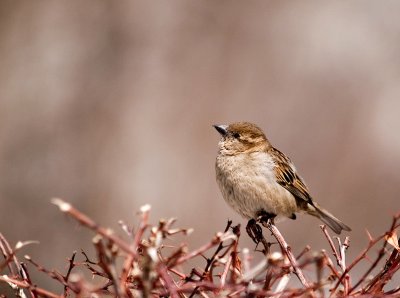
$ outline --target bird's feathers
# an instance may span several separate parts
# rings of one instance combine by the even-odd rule
[[[270,149],[275,165],[275,175],[278,183],[287,190],[295,197],[300,209],[304,210],[310,214],[319,218],[335,232],[335,233],[340,234],[342,230],[350,231],[350,228],[326,210],[320,207],[313,201],[305,184],[301,178],[296,172],[296,170],[289,158],[275,148],[271,147]]]
[[[308,203],[312,205],[313,203],[307,187],[301,178],[297,173],[290,159],[281,152],[275,148],[271,147],[270,149],[275,165],[275,172],[277,183],[279,184],[291,193],[295,198],[303,200]]]

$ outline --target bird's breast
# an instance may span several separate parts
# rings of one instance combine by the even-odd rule
[[[257,152],[249,154],[242,154],[231,156],[218,155],[216,162],[217,177],[222,176],[219,178],[226,180],[231,183],[237,184],[249,179],[250,180],[256,180],[260,179],[267,183],[276,183],[275,173],[274,171],[275,165],[272,158],[268,154],[261,152]]]
[[[218,183],[224,198],[231,207],[244,217],[249,218],[255,218],[257,213],[261,210],[278,215],[282,215],[289,216],[296,211],[296,205],[294,197],[285,189],[276,182],[275,171],[275,165],[273,159],[266,152],[254,152],[250,154],[241,154],[233,156],[218,155],[216,162],[216,174]]]

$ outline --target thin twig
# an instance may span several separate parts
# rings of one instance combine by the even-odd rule
[[[69,266],[66,274],[64,278],[65,282],[68,283],[69,277],[73,268],[74,268],[75,264],[74,262],[75,258],[77,252],[75,250],[69,260]],[[64,296],[67,296],[68,294],[68,288],[70,287],[64,286]]]
[[[95,232],[108,239],[114,243],[124,251],[129,254],[136,256],[137,252],[130,247],[130,245],[117,236],[109,229],[99,226],[96,222],[86,215],[74,208],[71,204],[67,203],[60,199],[56,198],[57,199],[52,199],[52,203],[56,205],[61,211],[69,215],[75,219],[83,225],[86,226]]]
[[[113,282],[112,284],[115,290],[117,297],[121,297],[123,292],[118,281],[118,278],[114,258],[112,254],[110,254],[110,251],[106,249],[103,243],[102,239],[98,234],[93,240],[94,245],[96,248],[97,254],[99,261],[99,265],[107,275],[108,278]]]
[[[349,294],[350,294],[360,285],[361,285],[370,274],[380,261],[385,255],[386,253],[387,241],[384,241],[382,246],[378,253],[378,255],[367,271],[366,271],[357,283],[349,290]],[[391,223],[390,231],[394,231],[398,217],[394,216],[392,220],[392,225]],[[372,238],[368,232],[368,234],[371,240]]]
[[[369,283],[366,288],[362,290],[362,293],[369,293],[382,292],[382,290],[385,285],[400,268],[400,253],[397,248],[393,248],[392,252],[389,258],[386,262],[383,268]],[[396,241],[400,244],[399,240]]]
[[[341,261],[339,253],[337,251],[333,241],[327,230],[326,225],[320,225],[320,227],[322,230],[332,250],[333,254],[336,259],[338,266],[340,266]]]
[[[331,295],[335,295],[334,294],[337,289],[339,285],[345,277],[354,266],[358,264],[361,260],[365,258],[370,249],[381,240],[385,238],[385,237],[390,231],[381,235],[374,239],[370,239],[368,245],[354,260],[346,269],[345,272],[343,272],[341,276],[335,285],[332,290]],[[400,224],[396,224],[393,228],[392,230],[397,229],[400,225]],[[400,216],[396,216],[395,218],[396,222]]]
[[[7,276],[0,276],[0,280],[4,281],[8,283],[11,283],[21,288],[23,288],[28,289],[34,293],[47,298],[62,298],[62,296],[60,296],[54,293],[39,287],[29,284],[25,281],[21,281]]]
[[[216,258],[219,253],[223,248],[223,242],[220,242],[216,250],[212,256],[211,258],[207,259],[207,262],[203,273],[201,277],[200,276],[200,281],[204,280],[207,276],[208,279],[210,270]],[[232,224],[232,220],[228,220],[227,224],[224,230],[224,233],[227,233],[229,230]],[[189,297],[190,298],[194,296],[198,290],[198,287],[196,287],[193,291]]]
[[[231,265],[232,260],[232,256],[231,255],[228,257],[228,261],[227,259],[223,272],[221,276],[221,285],[220,283],[221,288],[224,288],[226,279],[229,271],[229,269]]]
[[[310,288],[310,285],[304,276],[304,275],[298,265],[296,260],[291,251],[291,249],[288,245],[279,231],[273,223],[269,220],[267,222],[263,222],[263,226],[264,224],[271,232],[276,239],[287,256],[293,268],[295,273],[305,288],[308,289]]]
[[[234,239],[236,236],[232,235],[229,231],[225,233],[217,233],[212,240],[201,247],[185,255],[178,259],[175,265],[179,265],[197,256],[202,254],[208,250],[212,247],[225,241],[230,239]]]

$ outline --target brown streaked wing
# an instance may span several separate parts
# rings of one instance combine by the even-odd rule
[[[276,178],[278,183],[279,184],[286,189],[293,195],[297,198],[305,201],[308,203],[312,204],[312,199],[310,195],[306,186],[302,180],[300,176],[298,176],[289,158],[287,157],[281,152],[275,148],[270,148],[275,164],[276,164],[275,169]]]

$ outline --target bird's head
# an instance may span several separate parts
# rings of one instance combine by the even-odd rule
[[[219,148],[221,153],[229,155],[236,155],[241,153],[248,152],[261,151],[267,149],[270,145],[265,135],[261,129],[254,124],[247,122],[238,122],[227,125],[213,125],[216,130],[220,133],[221,137],[219,144]]]

